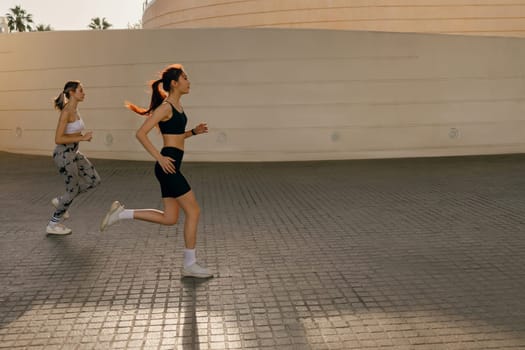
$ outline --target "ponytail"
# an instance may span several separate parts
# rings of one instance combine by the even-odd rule
[[[167,96],[166,92],[159,89],[159,85],[164,81],[161,79],[151,82],[152,94],[149,109],[142,108],[130,102],[126,101],[125,104],[126,107],[136,113],[143,116],[151,114],[153,110],[155,110],[163,101]]]
[[[54,107],[59,110],[63,110],[67,102],[66,100],[69,99],[71,91],[75,91],[78,87],[80,85],[80,81],[74,80],[76,81],[68,81],[65,85],[62,92],[54,99]]]
[[[66,93],[62,92],[58,95],[58,97],[54,99],[54,105],[55,109],[62,110],[63,110],[65,103],[65,94]]]
[[[179,78],[183,71],[182,65],[178,64],[174,64],[169,66],[162,72],[161,78],[157,80],[150,83],[152,90],[152,94],[150,104],[148,109],[142,108],[130,102],[126,101],[125,106],[132,111],[140,115],[148,116],[159,106],[160,106],[167,96],[167,93],[170,89],[170,85],[172,80],[178,81]]]

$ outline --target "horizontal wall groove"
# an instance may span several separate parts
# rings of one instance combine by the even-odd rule
[[[362,19],[351,19],[329,20],[317,21],[319,20],[307,21],[281,22],[276,22],[267,24],[263,23],[246,25],[239,27],[246,28],[254,28],[261,27],[265,28],[278,27],[282,27],[309,24],[338,23],[357,23],[368,22],[372,23],[376,22],[380,23],[391,22],[405,22],[409,21],[414,22],[437,21],[444,22],[453,22],[451,21],[460,22],[473,20],[480,22],[487,20],[501,20],[506,21],[510,19],[515,19],[524,20],[522,25],[525,27],[525,17],[518,17],[516,18],[400,18],[390,19],[386,18]],[[442,30],[432,30],[431,33],[442,33]],[[163,28],[167,28],[169,26],[162,26]],[[379,31],[388,32],[384,30],[377,30]]]
[[[337,102],[317,103],[307,102],[299,104],[295,103],[278,103],[272,104],[272,108],[285,108],[303,106],[372,106],[403,106],[426,105],[456,105],[478,103],[492,104],[502,102],[506,102],[525,103],[525,97],[523,98],[480,99],[442,99],[438,100],[410,101],[408,100],[392,102],[393,101],[377,102],[362,101],[354,102]],[[186,110],[190,111],[190,109],[197,108],[226,109],[232,109],[237,108],[241,109],[252,108],[268,108],[268,104],[249,104],[239,105],[223,104],[225,105],[209,104],[204,105],[198,104],[184,104]],[[39,111],[53,111],[52,109],[46,108],[18,108],[14,109],[0,108],[0,112],[13,112],[20,111],[24,112]],[[105,106],[86,107],[81,110],[120,110],[129,111],[125,107]]]
[[[320,61],[327,60],[331,61],[338,60],[375,60],[379,61],[396,60],[413,60],[419,58],[419,56],[413,55],[387,55],[383,56],[359,56],[337,57],[312,57],[306,60],[304,57],[262,58],[253,57],[221,59],[189,59],[189,58],[177,60],[184,65],[188,63],[202,64],[205,63],[227,63],[258,62],[287,62],[300,60],[305,61]],[[49,71],[98,68],[155,65],[168,65],[173,63],[173,61],[165,61],[155,62],[122,63],[112,63],[71,66],[61,66],[39,67],[22,69],[0,70],[0,74],[5,73],[30,72],[45,70]],[[152,80],[155,76],[155,72],[152,72]]]
[[[502,16],[498,17],[416,17],[398,17],[392,18],[388,17],[364,18],[326,19],[322,20],[297,21],[262,23],[254,23],[247,25],[239,25],[238,28],[251,28],[262,27],[283,26],[303,24],[341,23],[355,23],[368,22],[372,23],[377,22],[405,22],[410,21],[414,22],[437,21],[445,22],[450,21],[487,21],[502,20],[506,21],[511,20],[521,20],[525,19],[525,16],[518,16],[520,17],[510,16],[507,17]],[[195,27],[199,27],[197,23],[225,17],[211,17],[187,20],[183,21],[175,21],[168,24],[163,24],[159,25],[159,28],[168,28],[181,23],[195,23]],[[226,17],[235,17],[233,14]]]
[[[416,123],[394,123],[374,124],[340,124],[336,127],[329,125],[311,125],[303,124],[299,129],[295,126],[263,127],[258,126],[255,130],[253,127],[234,126],[220,127],[211,127],[209,133],[202,137],[207,137],[212,136],[217,133],[226,131],[254,133],[273,131],[279,131],[285,129],[308,130],[331,131],[337,131],[346,130],[355,131],[361,129],[401,129],[430,128],[439,127],[437,128],[464,127],[489,126],[504,124],[525,124],[525,120],[515,119],[501,121],[474,121],[470,122],[458,121],[450,122],[450,121],[430,123],[426,122]],[[106,128],[94,128],[88,127],[87,129],[95,133],[110,132],[114,133],[123,132],[136,132],[135,128],[113,128],[110,130]],[[55,128],[21,128],[25,131],[29,131],[33,132],[37,131],[54,132]],[[85,118],[86,124],[94,124],[89,122],[89,118]],[[14,131],[14,129],[4,129],[2,130]]]
[[[194,18],[182,21],[175,21],[171,23],[175,24],[221,18],[246,16],[285,13],[294,12],[323,11],[353,9],[388,9],[399,8],[403,9],[412,8],[437,9],[448,9],[453,10],[456,8],[466,8],[471,7],[475,8],[484,7],[525,7],[525,4],[499,5],[483,5],[479,4],[475,5],[463,5],[459,4],[455,5],[383,5],[357,6],[337,6],[315,7],[306,7],[286,9],[262,11],[252,11],[232,13],[227,15],[202,17]],[[220,6],[224,6],[224,4],[216,4],[218,5],[194,7],[183,9],[164,12],[162,15],[151,17],[146,23],[162,19],[162,18],[191,11],[197,9],[210,8]]]
[[[217,82],[209,81],[193,82],[192,84],[197,87],[216,86],[265,86],[269,85],[292,86],[302,86],[305,84],[321,84],[325,85],[329,84],[354,83],[366,84],[367,83],[373,84],[388,83],[411,82],[419,83],[424,82],[439,82],[476,81],[482,81],[497,82],[503,80],[525,80],[524,76],[503,76],[499,77],[468,76],[464,77],[450,77],[394,78],[387,78],[383,79],[379,78],[363,79],[350,79],[314,80],[284,81],[239,81]],[[125,88],[143,88],[148,86],[143,84],[139,85],[117,85],[95,86],[84,84],[84,89],[92,91],[102,89]],[[50,88],[36,88],[0,90],[0,93],[28,93],[38,91],[57,91],[55,86]]]

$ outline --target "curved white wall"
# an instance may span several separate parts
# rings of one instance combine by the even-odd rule
[[[500,36],[512,36],[521,37],[525,36],[525,0],[350,0],[176,0],[154,0],[147,8],[143,16],[143,28],[175,28],[234,27],[238,28],[261,27],[297,28],[405,32]]]
[[[94,142],[82,144],[82,149],[93,158],[150,159],[133,135],[143,120],[123,107],[125,99],[144,105],[150,100],[146,82],[169,63],[179,62],[185,65],[192,83],[192,93],[183,100],[191,124],[206,120],[210,127],[210,134],[188,140],[186,159],[198,161],[252,161],[338,159],[507,153],[525,151],[524,75],[525,39],[520,39],[316,30],[250,29],[170,29],[166,30],[128,30],[0,34],[0,150],[23,153],[50,154],[53,148],[54,132],[58,113],[52,109],[52,98],[58,94],[67,79],[80,79],[86,88],[87,99],[80,107],[88,128],[94,130]],[[159,136],[154,131],[152,135],[158,146]]]

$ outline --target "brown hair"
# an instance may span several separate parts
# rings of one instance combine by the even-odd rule
[[[75,91],[81,83],[77,80],[73,81],[68,81],[65,85],[62,92],[54,99],[54,104],[55,108],[62,111],[66,103],[66,99],[69,99],[71,91]]]
[[[152,94],[149,109],[142,108],[132,103],[128,102],[125,103],[126,107],[138,114],[143,115],[149,115],[163,102],[167,95],[170,89],[170,84],[172,80],[177,81],[183,72],[183,67],[179,64],[174,64],[167,67],[161,74],[161,78],[157,80],[150,82],[150,85],[152,89]],[[162,91],[159,86],[162,82]]]

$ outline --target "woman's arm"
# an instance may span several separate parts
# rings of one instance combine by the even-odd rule
[[[186,139],[187,138],[196,135],[204,133],[207,133],[208,131],[207,123],[200,123],[194,128],[190,130],[185,131],[184,135]]]
[[[171,108],[167,104],[163,103],[156,109],[151,116],[146,119],[140,128],[136,131],[136,137],[146,150],[159,164],[166,173],[175,173],[175,166],[173,165],[174,159],[162,155],[153,144],[149,138],[148,133],[161,121],[167,117],[169,117],[171,112]]]

